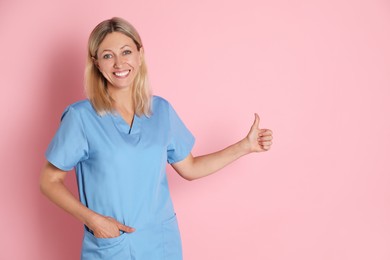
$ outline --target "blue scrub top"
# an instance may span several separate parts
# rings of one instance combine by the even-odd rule
[[[134,227],[138,231],[161,224],[175,216],[166,176],[166,163],[171,164],[185,159],[191,151],[195,140],[193,136],[183,123],[168,101],[160,97],[152,96],[152,115],[148,117],[135,115],[131,128],[120,115],[115,113],[108,113],[102,116],[98,115],[88,99],[69,105],[63,113],[60,126],[46,152],[46,157],[48,161],[61,170],[68,171],[75,167],[80,201],[90,209],[105,216],[109,216],[128,226]]]

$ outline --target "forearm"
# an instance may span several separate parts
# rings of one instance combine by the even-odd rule
[[[268,129],[260,129],[258,128],[260,120],[259,116],[255,113],[255,120],[248,134],[244,139],[222,150],[209,154],[197,157],[193,157],[192,154],[188,155],[185,159],[172,165],[177,172],[184,178],[188,180],[193,180],[207,176],[219,170],[244,155],[254,152],[262,152],[267,151],[270,149],[272,142],[272,131]]]
[[[229,146],[224,149],[210,154],[187,158],[192,162],[175,165],[173,166],[179,173],[184,178],[188,180],[193,180],[201,178],[209,175],[216,172],[239,158],[249,153],[250,151],[247,144],[245,139],[244,139],[234,144]]]
[[[58,177],[52,177],[57,176],[55,172],[54,166],[48,164],[44,169],[41,175],[40,186],[42,193],[58,206],[88,226],[90,226],[94,218],[98,216],[98,214],[89,209],[82,204],[69,190],[65,185],[63,179]]]

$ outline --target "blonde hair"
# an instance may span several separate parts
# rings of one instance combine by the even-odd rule
[[[114,101],[110,96],[107,89],[107,81],[96,66],[94,61],[97,57],[97,50],[107,34],[114,32],[119,32],[131,38],[137,47],[138,52],[143,47],[141,39],[135,28],[128,22],[121,18],[116,17],[104,21],[98,24],[91,33],[88,42],[88,49],[87,62],[85,70],[85,87],[86,93],[94,108],[100,116],[105,114],[105,113],[113,111],[113,103]],[[132,97],[136,115],[139,116],[145,115],[150,117],[151,111],[151,94],[147,72],[147,67],[144,59],[144,55],[142,55],[141,65],[135,78],[132,90]]]

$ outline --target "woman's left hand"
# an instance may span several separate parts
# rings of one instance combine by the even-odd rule
[[[273,134],[271,130],[267,129],[260,129],[259,127],[260,119],[257,113],[255,113],[255,120],[248,134],[245,139],[246,139],[249,146],[250,152],[262,152],[267,151],[271,148],[273,136],[271,135]]]

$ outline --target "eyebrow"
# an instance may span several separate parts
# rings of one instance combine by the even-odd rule
[[[130,47],[132,46],[126,45],[125,45],[121,47],[120,50],[124,49],[126,47],[132,48]],[[103,52],[107,51],[111,52],[113,51],[109,49],[105,49],[101,51]]]

